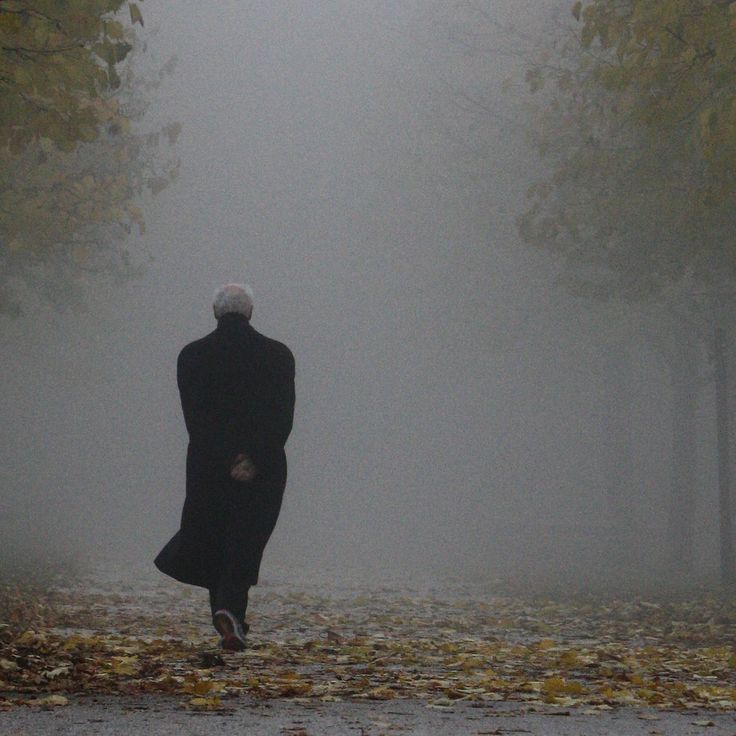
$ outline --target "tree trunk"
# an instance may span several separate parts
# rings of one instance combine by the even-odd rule
[[[640,501],[635,490],[635,463],[632,433],[633,371],[628,345],[622,341],[614,344],[606,357],[607,404],[604,419],[606,438],[606,488],[614,538],[611,553],[612,572],[619,574],[634,567],[638,558],[638,547],[640,543],[636,510]]]
[[[731,499],[729,416],[727,363],[724,333],[721,325],[718,321],[714,327],[713,340],[713,354],[715,369],[716,408],[718,463],[720,544],[721,581],[730,586],[736,582],[732,534]]]
[[[672,570],[679,574],[692,573],[693,551],[697,449],[696,445],[697,367],[698,350],[696,341],[688,331],[675,330],[674,350],[669,361],[671,378],[672,400],[672,469],[669,529]]]

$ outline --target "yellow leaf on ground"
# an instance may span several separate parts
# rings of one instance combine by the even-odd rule
[[[396,694],[395,692],[386,686],[380,686],[370,690],[366,693],[366,697],[370,699],[379,700],[386,700],[395,698]]]
[[[219,697],[215,696],[211,697],[195,697],[190,700],[188,704],[191,707],[198,709],[215,709],[220,707],[221,701]]]
[[[64,696],[56,694],[28,701],[28,703],[32,705],[49,706],[64,706],[68,704],[68,699]]]
[[[139,663],[138,656],[125,656],[121,657],[115,657],[113,658],[111,667],[113,672],[118,675],[136,675],[139,669]]]

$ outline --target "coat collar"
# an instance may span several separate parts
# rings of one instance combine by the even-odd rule
[[[222,315],[218,320],[216,331],[222,334],[231,334],[244,331],[250,331],[253,329],[248,318],[241,314],[233,312]]]

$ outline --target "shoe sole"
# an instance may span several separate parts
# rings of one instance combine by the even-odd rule
[[[214,625],[217,630],[222,636],[221,647],[228,651],[241,651],[245,649],[245,643],[235,634],[235,630],[228,616],[223,614],[215,616]]]

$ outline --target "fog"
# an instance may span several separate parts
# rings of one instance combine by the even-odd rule
[[[42,549],[146,566],[177,527],[183,499],[186,437],[175,380],[176,357],[182,346],[214,329],[210,295],[224,281],[247,281],[255,291],[254,327],[290,346],[297,360],[297,401],[294,428],[287,447],[289,478],[280,520],[264,557],[261,578],[308,569],[329,575],[418,576],[481,580],[593,580],[611,577],[656,578],[665,563],[671,444],[668,390],[657,355],[641,340],[629,358],[602,333],[600,311],[555,287],[557,263],[522,243],[514,221],[541,166],[524,135],[529,109],[523,66],[548,24],[568,3],[557,0],[501,0],[460,4],[417,0],[225,1],[214,4],[146,1],[143,62],[154,67],[176,54],[177,69],[156,91],[143,127],[180,121],[180,177],[146,207],[147,230],[130,247],[151,261],[142,277],[123,284],[91,279],[84,309],[53,310],[39,305],[4,323],[7,350],[2,360],[2,532],[23,555]],[[706,396],[701,400],[696,570],[707,575],[716,571],[714,460],[708,430],[712,409]],[[625,473],[635,478],[631,517],[623,521],[610,510],[610,496]],[[630,401],[633,421],[624,441],[610,426],[611,405]],[[617,361],[629,359],[632,383],[612,386]],[[617,463],[617,442],[631,443],[630,466]]]

